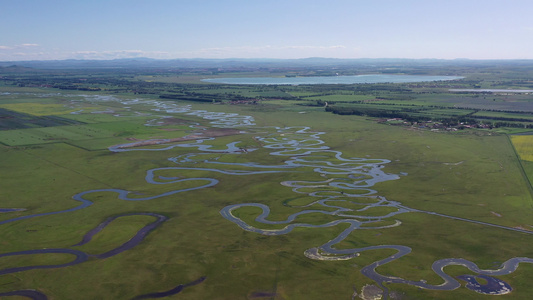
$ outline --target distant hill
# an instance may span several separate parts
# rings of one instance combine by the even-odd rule
[[[454,60],[432,59],[344,59],[311,57],[313,58],[295,59],[243,59],[239,58],[223,59],[175,59],[165,60],[161,59],[141,58],[116,59],[112,60],[76,60],[72,59],[66,60],[24,61],[12,61],[0,62],[0,70],[7,71],[11,69],[21,71],[25,68],[42,69],[105,69],[109,68],[118,69],[157,68],[171,69],[176,68],[190,68],[194,69],[203,68],[285,68],[320,67],[379,66],[431,66],[470,65],[475,66],[484,65],[507,64],[533,65],[533,60],[476,60],[460,59]]]
[[[19,73],[27,71],[31,71],[35,70],[33,68],[16,65],[14,65],[2,66],[2,63],[0,63],[0,72],[4,73],[8,73],[12,72],[15,73]]]

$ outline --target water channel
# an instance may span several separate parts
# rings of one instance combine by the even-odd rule
[[[307,196],[316,199],[311,203],[299,206],[289,205],[297,211],[281,221],[270,221],[270,206],[258,203],[237,203],[221,208],[220,215],[244,230],[264,235],[286,235],[296,228],[302,227],[312,229],[348,224],[348,228],[330,240],[305,251],[304,255],[309,259],[325,261],[356,259],[362,252],[380,249],[393,249],[395,253],[360,269],[361,273],[374,281],[384,290],[386,299],[388,291],[384,283],[400,283],[433,290],[452,290],[461,287],[460,279],[466,283],[467,288],[481,294],[502,295],[511,292],[512,288],[509,284],[492,276],[506,275],[514,272],[521,263],[533,263],[533,259],[522,257],[511,258],[494,270],[482,270],[473,262],[459,258],[440,259],[433,263],[432,269],[444,282],[437,285],[428,284],[423,280],[415,281],[379,274],[376,268],[410,254],[412,249],[402,245],[379,245],[348,249],[339,249],[335,246],[358,230],[385,229],[402,225],[394,216],[406,213],[421,213],[531,234],[529,231],[444,215],[438,213],[413,209],[379,195],[374,186],[381,182],[400,179],[400,175],[385,173],[384,166],[391,161],[384,159],[347,157],[341,152],[330,149],[321,138],[326,132],[317,132],[308,127],[264,127],[265,134],[255,137],[271,155],[283,157],[283,163],[276,165],[265,165],[254,161],[236,163],[224,162],[217,159],[216,154],[244,155],[243,150],[238,147],[238,142],[230,142],[222,150],[209,144],[214,138],[199,138],[193,141],[162,145],[158,148],[127,147],[127,144],[110,147],[109,151],[117,152],[134,151],[165,151],[175,147],[194,148],[194,152],[167,159],[175,166],[147,169],[145,179],[147,183],[159,185],[186,182],[194,186],[145,197],[136,196],[130,191],[119,189],[99,189],[84,191],[73,196],[73,200],[81,203],[73,208],[59,211],[26,215],[2,221],[0,225],[44,216],[71,212],[85,208],[93,204],[86,196],[90,194],[103,192],[116,194],[117,198],[126,201],[146,201],[181,193],[188,193],[208,187],[215,187],[219,181],[210,177],[183,178],[186,170],[199,170],[224,174],[230,176],[251,176],[259,174],[294,172],[304,177],[308,174],[318,174],[323,180],[300,180],[282,181],[279,185],[292,189],[293,193]],[[165,216],[150,212],[141,212],[110,217],[84,235],[79,243],[71,246],[76,247],[90,242],[92,237],[118,218],[136,215],[145,215],[153,217],[154,221],[140,229],[129,241],[105,253],[93,254],[70,248],[46,249],[37,249],[0,254],[0,257],[53,253],[72,254],[73,260],[68,263],[56,265],[38,265],[0,269],[0,275],[16,273],[36,269],[62,268],[85,262],[90,258],[101,259],[110,257],[133,248],[143,241],[145,237],[167,220]],[[212,127],[235,128],[248,128],[255,125],[253,117],[224,113],[213,113],[161,101],[137,99],[120,100],[111,96],[84,96],[86,101],[117,101],[124,105],[141,104],[153,106],[154,115],[161,118],[175,114],[194,115],[209,121]],[[286,225],[279,229],[268,229],[255,227],[236,216],[235,211],[245,207],[257,207],[262,211],[254,220],[263,225]],[[142,295],[135,298],[162,297],[177,293],[184,289],[207,281],[204,276],[193,282],[179,285],[169,291]],[[338,219],[322,224],[299,223],[298,218],[307,214],[322,214],[332,216]],[[42,292],[31,290],[0,292],[0,296],[19,295],[35,299],[47,299]],[[445,273],[444,268],[451,265],[464,266],[474,274],[465,274],[455,278]],[[364,212],[374,208],[387,208],[389,212],[381,215],[369,215]],[[19,211],[24,208],[2,208],[3,213]],[[179,172],[179,176],[167,176],[172,172]],[[158,176],[163,170],[166,176]],[[356,205],[361,208],[347,208]],[[190,166],[198,163],[198,167]]]

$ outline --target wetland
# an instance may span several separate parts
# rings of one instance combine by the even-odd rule
[[[102,74],[90,76],[82,72],[67,76],[4,74],[0,92],[0,145],[2,169],[0,219],[2,242],[0,277],[2,297],[19,296],[35,299],[142,299],[172,296],[193,299],[273,298],[278,299],[330,299],[353,298],[372,290],[388,299],[479,299],[500,294],[526,300],[532,291],[528,281],[533,275],[533,253],[528,247],[533,237],[530,165],[519,157],[527,157],[529,100],[525,94],[504,95],[492,94],[488,104],[513,101],[519,113],[454,107],[461,99],[483,101],[476,93],[452,94],[447,89],[491,84],[507,89],[517,89],[516,77],[505,84],[471,70],[450,81],[294,86],[249,86],[202,83],[197,75],[142,74],[149,82],[114,73],[106,82],[122,82],[99,91],[86,88],[102,88]],[[398,120],[383,122],[369,114],[378,107],[382,112],[396,107],[413,116],[456,116],[464,113],[478,121],[502,122],[523,125],[486,128],[466,127],[457,131],[433,130]],[[345,115],[328,113],[321,101],[329,101],[329,106],[366,109],[367,115]],[[69,89],[35,84],[50,79],[82,89]],[[128,91],[120,91],[125,86],[135,87]]]

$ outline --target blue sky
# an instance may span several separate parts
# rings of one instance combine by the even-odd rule
[[[295,58],[318,57],[345,58],[408,58],[533,59],[533,1],[529,0],[336,0],[192,0],[92,0],[88,1],[68,0],[0,0],[0,61],[66,59],[110,59],[131,57],[172,58]]]

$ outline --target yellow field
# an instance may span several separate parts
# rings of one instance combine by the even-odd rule
[[[533,161],[533,135],[512,135],[511,138],[512,143],[516,150],[522,160],[527,161]]]
[[[80,109],[74,109],[66,107],[61,104],[52,104],[30,103],[12,103],[10,104],[6,104],[0,105],[0,108],[3,108],[18,112],[23,113],[29,114],[37,116],[52,115],[66,114]]]

